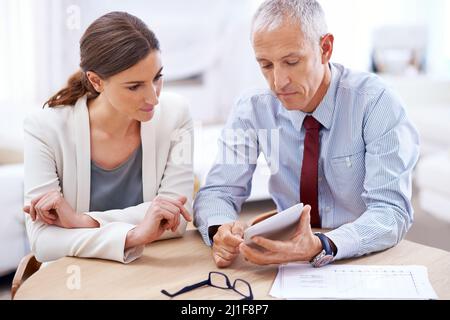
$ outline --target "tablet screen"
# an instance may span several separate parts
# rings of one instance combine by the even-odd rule
[[[291,207],[260,222],[246,229],[244,233],[244,243],[253,246],[257,245],[250,239],[253,237],[258,235],[273,240],[286,240],[292,237],[296,231],[303,208],[303,204],[301,203]]]

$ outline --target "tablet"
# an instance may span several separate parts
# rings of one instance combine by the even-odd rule
[[[303,208],[303,204],[301,203],[289,208],[253,225],[246,229],[244,233],[244,243],[253,246],[257,245],[250,239],[255,236],[261,236],[273,240],[286,240],[293,236],[297,227]]]

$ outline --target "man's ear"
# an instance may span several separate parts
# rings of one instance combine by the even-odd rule
[[[87,71],[86,74],[86,76],[88,80],[91,84],[94,89],[99,93],[100,93],[103,91],[104,83],[103,79],[93,71]]]
[[[325,64],[329,62],[331,58],[333,51],[334,40],[334,36],[329,33],[321,37],[320,44],[321,53],[322,57],[322,64]]]

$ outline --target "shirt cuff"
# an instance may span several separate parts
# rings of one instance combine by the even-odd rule
[[[208,218],[207,223],[207,224],[200,227],[199,226],[199,230],[206,245],[211,246],[212,246],[212,242],[210,238],[209,237],[209,227],[218,225],[222,225],[227,223],[231,223],[237,220],[235,220],[229,217],[225,216],[213,216]]]
[[[348,224],[326,233],[325,234],[335,245],[337,249],[337,253],[333,260],[337,260],[349,258],[356,257],[360,251],[360,237],[351,225]]]

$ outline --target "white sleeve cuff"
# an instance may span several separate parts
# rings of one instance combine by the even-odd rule
[[[145,247],[144,245],[140,245],[142,246],[138,246],[127,249],[124,254],[124,259],[123,263],[127,264],[141,257]]]
[[[144,250],[144,246],[138,246],[130,248],[125,250],[126,239],[129,231],[136,227],[135,225],[119,222],[114,222],[106,225],[101,228],[105,230],[109,229],[109,237],[104,240],[110,242],[108,246],[110,248],[109,252],[112,256],[107,258],[114,260],[124,263],[129,263],[135,260],[141,256]]]
[[[103,213],[101,212],[86,212],[85,214],[89,216],[93,219],[99,223],[99,227],[102,227],[106,225],[109,221],[103,219],[102,216]]]

